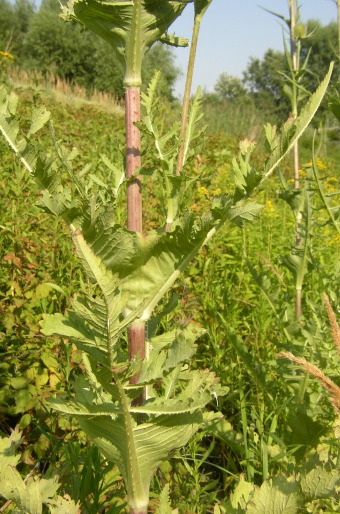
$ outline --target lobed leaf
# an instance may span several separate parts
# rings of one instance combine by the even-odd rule
[[[329,471],[319,466],[318,466],[301,478],[301,489],[305,496],[307,501],[312,501],[316,499],[329,498],[333,497],[336,495],[340,482],[340,473],[339,469],[334,469]]]
[[[283,476],[279,475],[271,480],[264,481],[261,487],[255,487],[255,490],[251,500],[248,504],[246,512],[250,514],[296,514],[305,502],[298,483]]]

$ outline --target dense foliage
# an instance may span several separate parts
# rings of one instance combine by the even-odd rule
[[[8,81],[0,90],[0,122],[1,198],[0,253],[0,511],[61,514],[128,513],[126,490],[135,483],[123,458],[127,455],[145,470],[136,483],[150,480],[153,463],[158,467],[152,479],[150,511],[159,514],[208,514],[340,512],[339,497],[339,380],[340,334],[336,319],[339,311],[340,189],[338,126],[326,134],[307,129],[300,141],[301,188],[296,190],[292,176],[292,159],[282,160],[297,137],[305,130],[325,93],[328,77],[308,103],[297,120],[285,123],[280,131],[258,118],[258,102],[275,105],[274,115],[286,119],[275,71],[271,91],[256,89],[266,68],[252,61],[253,90],[249,93],[242,82],[224,74],[216,85],[216,93],[202,97],[208,115],[201,121],[199,92],[192,101],[187,132],[185,165],[180,178],[174,172],[179,143],[179,113],[161,97],[176,73],[167,68],[163,84],[155,78],[142,98],[143,114],[138,126],[143,135],[144,238],[125,229],[125,185],[132,182],[124,179],[124,127],[121,112],[98,111],[92,103],[77,105],[73,97],[66,107],[54,100],[49,91]],[[127,324],[136,318],[147,319],[148,359],[127,360]],[[64,68],[84,85],[93,57],[86,49],[92,36],[74,29],[75,61]],[[295,316],[295,295],[298,285],[302,290],[302,316]],[[53,32],[59,49],[67,34],[63,29]],[[174,215],[171,233],[164,229],[170,206]],[[38,12],[47,21],[53,9],[45,3]],[[268,50],[266,67],[273,56],[282,67],[280,55]],[[228,112],[221,122],[213,117],[223,106]],[[173,450],[162,463],[155,442],[165,454]],[[141,404],[138,387],[150,395]],[[51,115],[43,106],[48,102],[54,125],[47,125]],[[162,46],[152,50],[162,59]],[[205,122],[211,123],[210,132],[204,135]],[[296,218],[299,222],[299,242],[296,238]],[[89,59],[76,59],[77,50]],[[139,451],[131,454],[131,440]],[[94,440],[108,460],[88,438]]]
[[[250,483],[260,484],[265,476],[295,470],[296,490],[299,505],[301,476],[318,462],[318,466],[331,466],[338,451],[338,444],[333,434],[334,416],[326,397],[319,386],[277,359],[276,351],[287,349],[310,355],[331,377],[336,378],[336,359],[320,294],[327,289],[336,307],[338,300],[338,267],[339,241],[336,231],[327,223],[314,239],[312,259],[304,296],[305,324],[299,329],[292,319],[293,276],[282,264],[289,250],[294,218],[276,193],[280,182],[274,179],[259,196],[265,206],[261,219],[251,228],[228,227],[190,266],[190,274],[179,282],[176,291],[178,298],[177,318],[183,326],[193,319],[210,330],[199,342],[198,363],[215,371],[231,393],[218,403],[224,418],[213,431],[213,436],[200,433],[187,448],[178,452],[159,469],[152,490],[159,491],[164,480],[169,481],[173,501],[184,512],[211,512],[212,505],[218,502],[222,508],[242,471]],[[75,423],[45,410],[39,400],[54,391],[67,391],[82,359],[78,349],[52,339],[42,339],[38,324],[45,314],[65,309],[71,296],[80,288],[88,287],[76,262],[70,263],[71,246],[59,222],[50,223],[38,207],[32,206],[32,198],[39,198],[29,179],[14,161],[1,139],[2,171],[2,239],[1,310],[2,314],[1,345],[3,355],[1,367],[1,428],[5,433],[18,422],[25,440],[21,447],[25,474],[38,462],[41,469],[57,472],[62,486],[61,493],[81,502],[84,512],[104,512],[111,501],[112,512],[119,512],[125,501],[118,470],[105,464],[96,450],[74,435]],[[230,158],[238,143],[216,135],[209,138],[192,163],[193,170],[201,172],[187,199],[195,211],[203,212],[209,197],[232,187]],[[112,155],[112,137],[102,135],[106,126],[115,127],[115,132],[121,134],[122,119],[86,108],[65,110],[61,105],[52,104],[51,109],[57,122],[57,135],[66,128],[79,149],[83,165],[92,161],[91,149],[95,144],[99,153]],[[317,161],[326,191],[331,192],[339,187],[338,152],[335,146],[327,146]],[[148,211],[151,218],[158,219],[155,182],[148,184]],[[26,120],[32,105],[30,91],[23,95],[22,116]],[[338,512],[334,498],[312,500],[315,504]],[[302,145],[305,158],[310,154],[311,139],[308,135]],[[315,229],[328,219],[321,210]],[[165,332],[172,326],[165,314],[163,325]],[[81,174],[80,160],[76,156],[75,166]],[[98,163],[96,173],[101,176],[103,164]],[[278,479],[275,486],[282,490],[286,487]],[[39,105],[45,99],[38,95],[34,101]],[[289,162],[282,170],[289,177]],[[321,463],[316,454],[322,450]],[[47,132],[41,140],[47,142]]]
[[[94,90],[109,92],[118,98],[122,97],[124,92],[121,64],[108,44],[89,31],[83,32],[79,26],[72,23],[65,24],[58,16],[59,4],[54,0],[44,0],[40,5],[38,10],[34,10],[33,5],[29,0],[21,0],[13,4],[7,0],[2,0],[0,7],[0,50],[5,50],[13,54],[15,64],[26,70],[33,69],[59,77],[71,83],[75,83],[86,88],[90,92]],[[169,49],[163,45],[156,45],[147,56],[144,68],[144,82],[148,84],[156,69],[162,71],[162,93],[167,99],[172,100],[174,85],[178,74],[173,55]]]
[[[284,52],[268,48],[262,59],[258,57],[251,57],[243,75],[243,79],[222,73],[215,84],[215,93],[205,95],[206,111],[209,117],[210,126],[214,129],[222,129],[224,121],[230,129],[230,123],[235,117],[235,112],[243,112],[246,126],[246,120],[258,117],[261,126],[264,116],[278,123],[282,120],[288,118],[291,109],[289,100],[284,93],[284,86],[287,82],[287,76],[289,70]],[[311,92],[315,90],[321,77],[325,74],[330,60],[335,60],[335,68],[332,83],[336,88],[339,74],[339,70],[337,34],[337,25],[334,21],[323,27],[316,20],[311,20],[304,26],[304,36],[301,40],[301,62],[304,62],[310,52],[308,60],[306,64],[307,70],[301,84],[307,91]],[[241,129],[238,135],[250,135],[245,131],[241,122]]]

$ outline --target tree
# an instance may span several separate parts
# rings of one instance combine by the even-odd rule
[[[29,69],[36,69],[44,73],[49,72],[70,82],[79,84],[89,90],[107,91],[121,98],[124,93],[122,74],[122,66],[109,44],[90,31],[83,32],[79,26],[72,23],[64,23],[58,16],[59,8],[53,0],[45,0],[41,5],[39,10],[32,16],[24,42],[21,58],[22,65]],[[146,57],[143,71],[144,79],[147,83],[154,74],[155,70],[159,69],[162,73],[163,81],[161,85],[161,93],[172,101],[174,84],[178,75],[178,69],[175,67],[173,53],[163,45],[159,44],[152,48]]]
[[[333,85],[339,75],[338,46],[338,31],[336,22],[332,22],[325,26],[321,26],[317,20],[309,20],[307,24],[307,32],[310,36],[301,40],[301,58],[303,61],[309,50],[311,50],[310,56],[308,62],[308,67],[310,72],[307,76],[307,81],[306,86],[308,90],[313,91],[316,89],[319,83],[326,74],[331,60],[335,61],[335,68],[333,74]]]
[[[91,87],[94,81],[94,77],[96,62],[96,54],[94,46],[95,37],[88,32],[82,35],[79,27],[64,23],[59,18],[49,2],[42,4],[38,12],[32,17],[30,25],[24,41],[23,55],[24,67],[37,69],[45,73],[50,72],[70,82],[76,82],[85,87]]]
[[[245,96],[247,93],[247,91],[243,84],[241,79],[238,77],[230,75],[227,73],[222,73],[219,77],[217,82],[214,87],[215,91],[221,99],[236,99]]]
[[[18,0],[13,4],[7,0],[0,0],[0,50],[5,50],[10,51],[17,56],[21,53],[23,39],[28,29],[28,26],[31,18],[34,13],[34,3],[30,0]]]
[[[268,109],[273,108],[281,119],[288,116],[290,108],[288,102],[282,93],[282,89],[285,79],[283,74],[287,74],[288,70],[285,56],[283,52],[273,50],[269,49],[262,59],[252,57],[244,73],[244,82],[256,100],[256,104]],[[311,92],[315,91],[319,83],[326,74],[329,67],[329,63],[333,60],[337,61],[337,24],[334,21],[326,26],[321,26],[316,20],[310,20],[307,24],[307,37],[301,39],[301,62],[304,62],[309,50],[311,50],[308,62],[308,70],[302,84],[307,90]],[[335,70],[333,74],[332,81],[334,85],[339,74],[339,63],[336,62]]]
[[[271,49],[266,51],[263,59],[251,57],[248,66],[244,73],[244,77],[243,81],[256,101],[257,105],[261,108],[275,112],[281,118],[289,115],[289,106],[287,101],[283,96],[282,91],[283,81],[282,72],[288,73],[286,58],[282,52]]]
[[[143,66],[142,74],[143,76],[143,83],[148,84],[152,78],[156,70],[161,71],[161,80],[159,86],[160,94],[170,100],[174,100],[174,87],[180,71],[175,65],[173,52],[168,47],[160,43],[156,43],[146,55]]]

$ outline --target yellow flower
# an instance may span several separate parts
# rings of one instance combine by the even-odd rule
[[[327,184],[332,185],[336,185],[338,181],[337,177],[331,176],[326,179]]]
[[[221,194],[222,191],[221,188],[218,188],[214,190],[213,193],[214,195],[218,195]]]
[[[317,159],[316,157],[316,164],[319,170],[327,169],[325,168],[328,167],[324,164],[322,160],[318,157]]]
[[[269,211],[269,212],[273,212],[275,209],[275,207],[272,201],[271,200],[267,200],[265,204],[265,209]]]
[[[317,157],[315,161],[317,166],[319,170],[323,170],[327,168],[326,164],[318,157]],[[308,163],[303,164],[303,168],[308,169],[306,168],[310,168],[313,166],[313,162],[312,161],[306,162]]]
[[[14,56],[8,52],[0,51],[0,57],[4,59],[4,60],[9,59],[14,59]]]
[[[202,195],[206,195],[208,194],[208,190],[203,186],[201,186],[200,188],[199,186],[199,191]]]

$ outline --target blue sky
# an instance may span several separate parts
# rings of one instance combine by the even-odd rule
[[[221,72],[226,72],[232,75],[241,76],[251,56],[262,57],[267,49],[270,48],[282,50],[283,46],[282,24],[279,19],[264,11],[260,6],[288,17],[288,0],[213,0],[202,22],[197,53],[196,67],[193,82],[194,90],[199,85],[211,92]],[[311,18],[319,20],[324,25],[336,20],[337,10],[334,0],[299,0],[301,21],[306,21]],[[171,27],[171,31],[178,35],[191,38],[193,11],[191,4],[183,14]],[[176,65],[182,69],[183,73],[176,86],[176,94],[181,97],[185,79],[184,74],[189,53],[188,49],[175,49]]]

